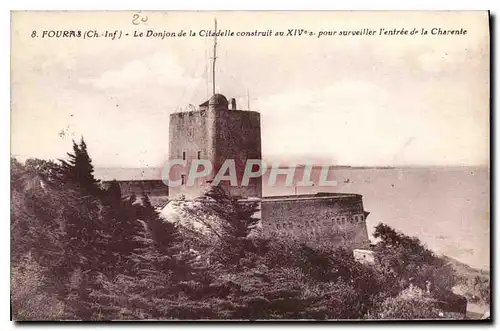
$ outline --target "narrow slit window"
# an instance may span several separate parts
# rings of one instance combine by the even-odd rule
[[[183,152],[182,156],[183,160],[186,160],[186,152]]]

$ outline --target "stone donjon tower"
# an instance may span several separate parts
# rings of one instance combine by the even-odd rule
[[[369,213],[364,210],[362,196],[358,194],[340,193],[325,193],[262,197],[262,177],[250,178],[249,185],[242,186],[241,183],[247,159],[261,159],[261,132],[260,113],[252,111],[237,110],[233,98],[230,106],[224,95],[215,94],[207,101],[200,105],[197,110],[174,113],[170,115],[169,140],[169,160],[185,160],[186,166],[174,166],[169,173],[171,180],[181,180],[181,186],[169,186],[169,198],[176,199],[183,195],[188,199],[202,196],[211,185],[215,176],[226,160],[234,160],[238,185],[232,187],[228,181],[222,181],[219,185],[231,196],[244,198],[255,197],[260,199],[260,208],[262,231],[271,236],[289,236],[312,245],[319,245],[326,242],[333,246],[342,246],[352,248],[368,248],[369,241],[366,224],[366,218]],[[195,180],[194,185],[188,185],[188,175],[192,162],[197,159],[210,161],[213,167],[211,174]]]
[[[171,180],[181,180],[181,186],[169,187],[169,197],[175,199],[181,195],[192,198],[202,195],[211,184],[211,182],[223,164],[228,159],[235,159],[238,186],[231,186],[229,181],[221,181],[220,185],[230,196],[249,197],[262,197],[262,178],[251,178],[249,184],[245,186],[240,185],[247,159],[261,159],[261,140],[260,113],[254,111],[236,110],[236,103],[233,98],[230,106],[225,96],[221,94],[214,94],[209,100],[200,105],[198,110],[174,113],[170,115],[169,138],[169,160],[180,159],[186,161],[186,167],[178,166],[171,167],[170,176]],[[202,159],[210,161],[213,166],[212,172],[207,176],[196,180],[195,185],[188,185],[188,174],[191,164],[194,159]]]

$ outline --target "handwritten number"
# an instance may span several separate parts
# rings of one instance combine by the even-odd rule
[[[137,14],[135,14],[133,15],[132,24],[136,25],[140,24],[137,22],[137,20],[139,17],[139,15]]]
[[[148,17],[146,16],[142,17],[138,14],[135,14],[133,15],[132,24],[137,25],[141,24],[142,23],[146,23],[148,19]]]

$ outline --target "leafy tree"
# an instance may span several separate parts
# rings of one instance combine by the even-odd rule
[[[12,158],[11,163],[11,254],[13,264],[30,253],[41,265],[54,272],[64,263],[68,243],[66,230],[60,207],[60,199],[63,194],[58,191],[49,188],[46,174],[55,168],[54,164],[37,160],[28,160],[24,166],[16,160]]]
[[[71,315],[65,302],[61,301],[51,292],[52,286],[46,268],[42,267],[36,260],[31,253],[27,253],[23,258],[12,265],[11,272],[11,304],[13,319],[18,320],[56,320],[70,318]]]
[[[389,297],[383,300],[376,305],[373,306],[373,311],[365,316],[370,319],[399,320],[397,319],[412,320],[417,319],[432,320],[445,317],[445,315],[439,307],[437,300],[426,294],[422,290],[417,287],[410,286],[395,297]]]
[[[59,191],[51,189],[49,185],[51,180],[50,176],[56,169],[56,165],[51,162],[30,159],[23,165],[15,159],[11,159],[11,295],[14,318],[21,320],[66,318],[70,312],[67,306],[55,296],[61,290],[64,277],[60,271],[65,262],[68,249],[68,242],[59,202],[61,195]]]
[[[380,265],[380,269],[386,276],[397,284],[400,291],[412,284],[417,286],[422,289],[431,291],[436,297],[443,299],[450,295],[451,289],[455,282],[455,274],[451,266],[443,259],[438,257],[423,245],[418,238],[407,236],[382,223],[375,227],[374,237],[382,239],[375,246],[375,250]]]

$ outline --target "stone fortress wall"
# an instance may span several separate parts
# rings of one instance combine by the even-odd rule
[[[368,248],[369,240],[366,225],[366,219],[368,212],[364,211],[361,195],[355,194],[323,193],[312,195],[302,195],[267,197],[263,198],[261,204],[261,221],[263,232],[269,235],[289,236],[312,245],[328,242],[333,246],[343,245],[349,248]]]

